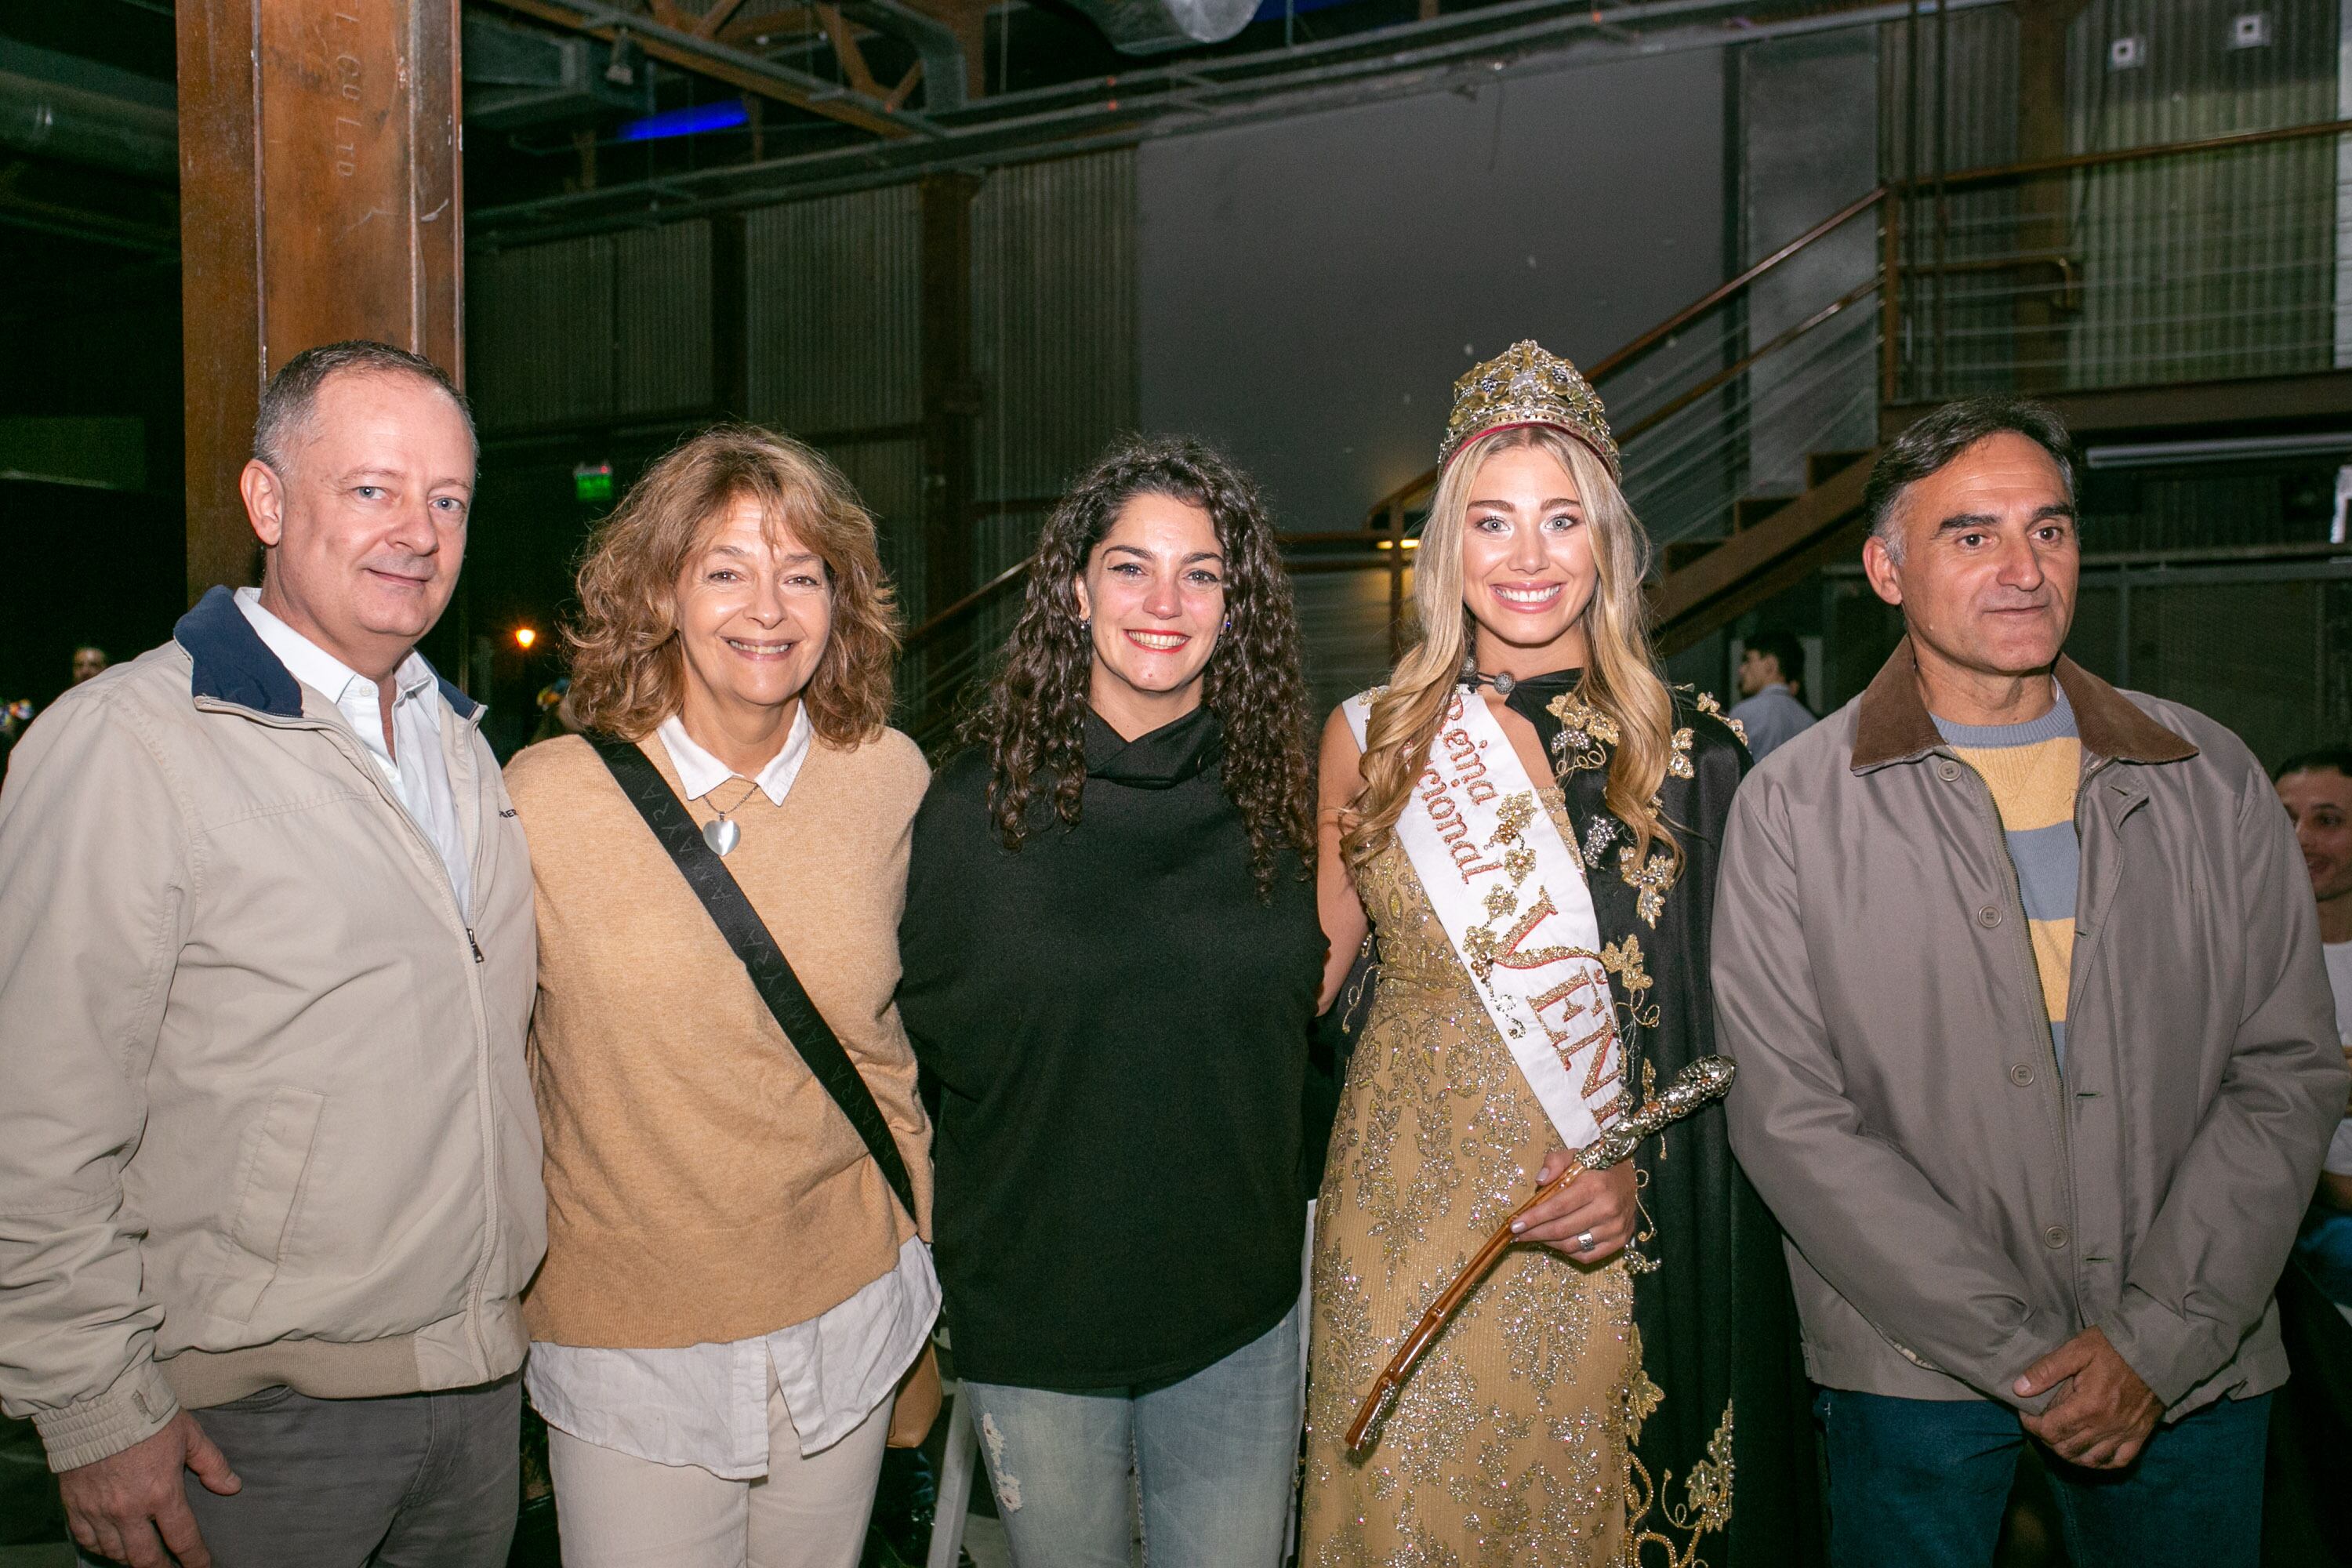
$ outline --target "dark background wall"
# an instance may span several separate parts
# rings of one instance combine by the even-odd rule
[[[1444,92],[1144,144],[1139,174],[1141,416],[1146,427],[1213,437],[1266,487],[1286,528],[1350,528],[1379,498],[1433,462],[1455,376],[1525,336],[1582,363],[1598,358],[1720,281],[1725,272],[1724,54],[1707,49],[1540,75],[1499,77],[1473,95]]]

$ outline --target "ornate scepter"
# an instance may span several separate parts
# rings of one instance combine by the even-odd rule
[[[1726,1093],[1737,1070],[1731,1060],[1710,1055],[1687,1065],[1663,1093],[1618,1121],[1576,1155],[1569,1169],[1542,1187],[1507,1217],[1415,1325],[1364,1400],[1345,1436],[1346,1448],[1356,1453],[1367,1447],[1372,1428],[1428,1346],[1515,1237],[1511,1225],[1586,1172],[1600,1172],[1623,1160],[1646,1138]]]

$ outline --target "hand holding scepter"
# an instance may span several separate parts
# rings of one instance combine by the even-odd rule
[[[1507,1247],[1517,1239],[1512,1225],[1559,1192],[1582,1173],[1604,1170],[1629,1156],[1643,1140],[1726,1093],[1733,1079],[1735,1066],[1726,1058],[1712,1056],[1700,1058],[1684,1068],[1664,1093],[1619,1120],[1577,1154],[1568,1169],[1513,1211],[1415,1325],[1362,1403],[1344,1438],[1350,1453],[1364,1449],[1375,1422],[1429,1345]]]

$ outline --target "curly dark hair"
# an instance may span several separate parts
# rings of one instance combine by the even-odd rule
[[[1065,497],[1044,527],[1030,569],[1024,607],[983,702],[961,728],[962,742],[986,750],[991,763],[990,807],[1001,840],[1018,851],[1032,824],[1033,805],[1049,779],[1054,813],[1066,826],[1080,821],[1086,776],[1084,727],[1094,654],[1074,585],[1128,503],[1139,495],[1161,495],[1207,511],[1225,557],[1225,601],[1230,625],[1219,637],[1203,675],[1203,700],[1223,725],[1222,784],[1242,816],[1252,845],[1252,869],[1261,898],[1270,898],[1280,852],[1286,846],[1311,867],[1314,850],[1312,776],[1306,747],[1307,698],[1290,586],[1274,529],[1253,484],[1218,452],[1191,438],[1131,437],[1116,443]]]

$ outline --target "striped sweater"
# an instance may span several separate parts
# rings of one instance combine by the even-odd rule
[[[1934,722],[1948,747],[1983,778],[1998,808],[2029,926],[2056,1060],[2063,1071],[2068,990],[2074,936],[2079,846],[2074,818],[2082,752],[2073,711],[2063,689],[2053,684],[2054,705],[2048,714],[2025,723],[1997,726],[1964,725],[1937,717]]]

